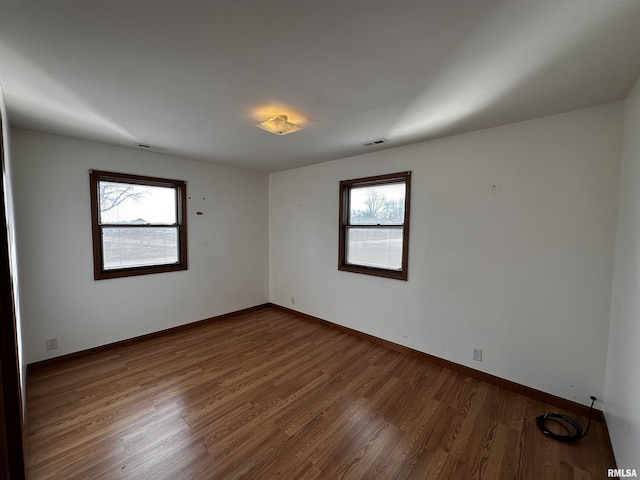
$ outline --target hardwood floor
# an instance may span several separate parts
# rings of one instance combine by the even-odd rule
[[[31,373],[28,379],[28,479],[332,479],[602,479],[614,464],[609,457],[604,424],[593,421],[588,436],[573,445],[550,440],[537,429],[534,417],[548,410],[563,412],[537,401],[269,307],[267,309],[82,358]],[[576,417],[585,426],[586,418]]]

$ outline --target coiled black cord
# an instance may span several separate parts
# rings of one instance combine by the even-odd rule
[[[548,412],[543,415],[537,417],[537,425],[544,434],[554,439],[564,442],[570,443],[581,439],[588,433],[591,423],[591,414],[596,397],[590,396],[592,401],[589,412],[589,418],[587,427],[583,434],[582,427],[578,421],[567,415]],[[568,433],[565,434],[553,433],[546,425],[546,422],[552,422],[558,425]],[[572,427],[575,432],[573,434],[571,427]]]

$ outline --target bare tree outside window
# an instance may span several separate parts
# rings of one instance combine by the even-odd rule
[[[129,199],[136,201],[141,199],[146,193],[146,191],[136,191],[135,186],[121,183],[102,182],[99,189],[100,211],[105,212],[111,210],[119,205]]]
[[[402,200],[386,200],[384,206],[384,212],[383,216],[387,219],[395,223],[403,221],[404,217],[405,202]]]
[[[380,193],[376,189],[369,192],[365,201],[366,209],[364,213],[366,217],[373,219],[380,217],[384,211],[385,204],[387,200],[385,195]]]
[[[395,224],[403,222],[404,216],[404,199],[389,198],[384,194],[375,189],[369,189],[363,202],[365,209],[357,209],[352,212],[352,219],[357,223]]]

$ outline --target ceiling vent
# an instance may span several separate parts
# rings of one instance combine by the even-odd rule
[[[138,143],[134,145],[140,149],[149,150],[166,150],[166,148],[152,145],[148,144]]]
[[[370,147],[368,146],[373,146],[389,142],[389,140],[385,138],[381,138],[363,143],[362,145],[365,146]]]

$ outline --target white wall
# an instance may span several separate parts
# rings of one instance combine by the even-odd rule
[[[278,173],[269,176],[270,301],[400,344],[402,335],[407,335],[407,346],[587,405],[590,395],[603,396],[618,190],[623,103],[618,103]],[[338,184],[340,180],[412,169],[411,227],[408,282],[337,271]],[[484,349],[483,362],[472,361],[472,347]],[[498,184],[497,193],[489,187]]]
[[[619,467],[640,469],[638,454],[640,450],[640,79],[626,103],[624,122],[624,136],[622,156],[622,172],[620,188],[620,202],[617,231],[612,303],[605,385],[605,413],[616,458]]]
[[[266,174],[218,166],[133,150],[79,141],[22,130],[12,130],[13,171],[25,355],[28,363],[192,322],[267,302],[268,293],[268,183]],[[93,280],[89,185],[89,168],[178,179],[187,181],[189,269],[184,271],[97,281]],[[45,337],[58,337],[59,349],[49,352],[45,351]]]

